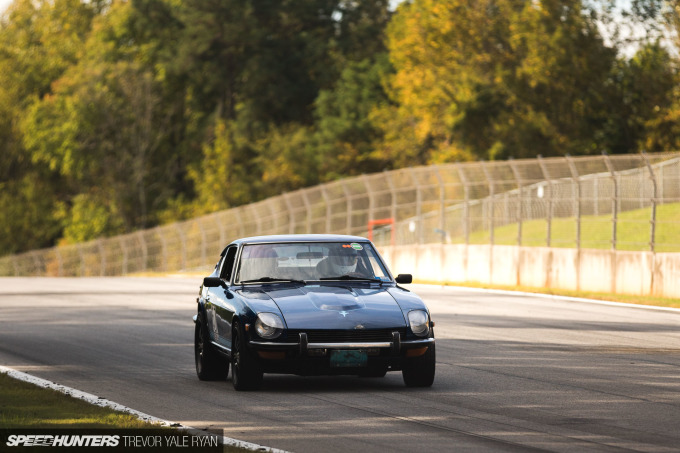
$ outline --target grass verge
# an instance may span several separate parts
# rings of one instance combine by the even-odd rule
[[[680,308],[680,299],[656,297],[650,296],[641,296],[594,292],[586,291],[564,290],[551,288],[542,288],[522,286],[499,285],[474,282],[441,282],[422,280],[414,280],[415,283],[449,286],[456,286],[487,289],[494,289],[532,293],[583,298],[640,305],[646,305],[673,308]]]
[[[19,380],[0,372],[0,429],[74,429],[142,429],[167,430],[169,435],[185,434],[179,429],[161,426],[140,420],[133,415],[93,405],[55,390],[42,388],[36,385]],[[226,453],[241,453],[251,451],[246,449],[232,446],[224,446],[222,450]],[[140,451],[146,451],[143,447]]]
[[[0,429],[23,428],[79,428],[83,429],[108,428],[157,428],[157,426],[144,422],[132,415],[93,405],[51,389],[45,389],[32,384],[15,379],[4,373],[0,373]]]

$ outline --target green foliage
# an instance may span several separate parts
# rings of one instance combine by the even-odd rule
[[[115,211],[115,207],[109,206],[107,198],[101,199],[97,196],[85,194],[78,194],[72,200],[72,206],[69,208],[63,205],[58,205],[58,209],[56,215],[62,222],[64,230],[63,235],[63,242],[70,243],[75,243],[88,241],[100,237],[122,232],[121,218]]]
[[[386,168],[387,162],[374,152],[376,143],[381,139],[380,128],[372,116],[373,112],[388,102],[382,86],[382,80],[390,70],[389,62],[386,54],[378,54],[374,62],[368,59],[348,64],[342,72],[334,88],[321,91],[316,101],[317,130],[316,139],[317,150],[320,161],[320,172],[324,175],[324,179],[333,179],[345,176],[378,171]]]
[[[258,200],[279,193],[346,176],[435,162],[609,152],[618,153],[677,149],[680,145],[678,56],[661,43],[678,37],[680,10],[675,3],[663,0],[634,0],[623,5],[612,0],[462,0],[401,2],[393,13],[387,0],[94,0],[16,0],[0,20],[0,208],[0,254],[129,231]],[[628,24],[639,24],[646,32],[637,42],[625,35]]]

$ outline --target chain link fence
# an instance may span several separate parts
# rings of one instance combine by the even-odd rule
[[[120,236],[19,254],[0,258],[0,276],[97,276],[207,269],[213,265],[223,247],[235,238],[270,234],[331,233],[370,236],[378,246],[439,243],[487,244],[625,250],[643,250],[655,252],[680,252],[680,153],[547,158],[491,162],[457,163],[411,168],[349,178],[273,197],[263,201],[180,222]]]

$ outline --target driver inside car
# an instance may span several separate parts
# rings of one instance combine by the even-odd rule
[[[318,278],[326,278],[341,277],[347,275],[359,277],[372,278],[363,263],[357,251],[352,248],[338,247],[339,248],[329,250],[329,256],[319,262],[316,268],[318,276]]]

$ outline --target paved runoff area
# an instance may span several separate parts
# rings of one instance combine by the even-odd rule
[[[566,452],[635,450],[652,452],[679,451],[680,436],[680,312],[591,303],[519,294],[490,293],[480,290],[418,285],[408,287],[423,297],[432,311],[437,339],[437,374],[432,389],[406,389],[399,373],[389,373],[385,378],[266,376],[261,392],[235,392],[230,382],[200,382],[194,373],[193,324],[200,278],[162,278],[8,278],[0,279],[0,364],[116,402],[153,416],[194,427],[225,430],[223,435],[261,445],[296,452],[528,451],[539,450]]]

